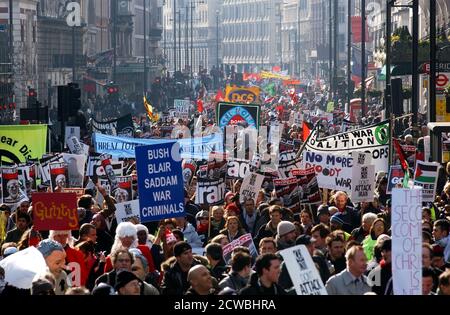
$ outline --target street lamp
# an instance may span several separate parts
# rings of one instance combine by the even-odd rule
[[[220,11],[218,10],[215,11],[216,15],[216,59],[217,71],[219,68],[219,21]]]

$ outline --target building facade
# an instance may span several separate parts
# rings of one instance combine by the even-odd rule
[[[17,116],[20,108],[25,108],[27,105],[28,94],[29,88],[37,88],[38,83],[37,50],[37,0],[16,0],[11,3],[8,1],[0,1],[1,47],[1,56],[2,60],[6,61],[6,65],[2,66],[6,72],[0,73],[0,97],[3,108],[13,114],[13,110],[9,111],[11,104],[15,104]],[[12,49],[10,45],[9,29],[10,23],[10,10],[12,9]]]
[[[281,54],[280,35],[282,1],[276,0],[224,0],[222,6],[222,19],[221,28],[223,51],[223,62],[226,67],[235,66],[238,71],[252,72],[264,69],[269,69],[274,65],[281,65]]]
[[[167,62],[166,68],[171,72],[178,71],[186,73],[197,73],[204,69],[209,70],[218,63],[218,46],[220,51],[221,37],[218,31],[218,26],[223,22],[220,9],[220,4],[221,0],[166,0],[163,9],[163,23],[164,27],[163,36],[163,49],[165,58]],[[219,63],[221,63],[220,57],[219,55]]]

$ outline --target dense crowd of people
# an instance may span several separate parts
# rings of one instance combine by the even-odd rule
[[[0,289],[1,295],[212,295],[275,295],[296,294],[293,282],[279,251],[299,245],[306,246],[329,295],[393,294],[391,249],[391,197],[387,192],[387,173],[379,172],[375,180],[375,196],[372,202],[353,203],[345,191],[329,191],[320,205],[309,205],[293,210],[284,205],[284,200],[276,197],[271,185],[265,185],[254,199],[248,198],[240,202],[238,187],[242,184],[242,180],[227,180],[224,203],[209,207],[195,203],[195,189],[184,189],[185,212],[183,216],[155,222],[117,222],[115,217],[116,201],[98,182],[96,189],[86,189],[84,195],[78,198],[79,226],[77,230],[63,230],[37,231],[33,225],[33,200],[22,201],[16,210],[5,203],[0,205],[0,225],[1,259],[7,259],[33,246],[42,254],[47,266],[47,272],[36,276],[30,289],[21,289],[5,281],[5,272],[0,269]],[[423,204],[422,282],[424,295],[450,295],[450,166],[440,175],[435,203]],[[283,126],[282,139],[303,143],[303,130],[300,124],[291,124],[283,116],[284,112],[326,112],[328,95],[309,91],[297,92],[278,86],[275,95],[261,94],[262,124],[277,122]],[[153,123],[135,113],[135,138],[168,138],[174,126],[187,126],[194,135],[194,120],[199,114],[191,114],[190,119],[167,118]],[[404,144],[415,145],[414,160],[424,160],[423,137],[428,134],[426,128],[421,128],[417,144],[413,143],[411,122],[408,117],[396,123],[393,134]],[[321,134],[331,135],[345,131],[346,115],[342,101],[336,100],[332,113],[333,118],[321,121]],[[208,114],[201,116],[203,135],[207,135],[216,123],[214,112],[216,92],[203,97]],[[377,99],[373,99],[358,125],[368,125],[382,121],[382,108]],[[235,246],[228,262],[224,257],[224,247],[247,233],[251,234],[257,252],[253,253],[249,246]],[[163,80],[152,87],[159,94],[152,97],[154,104],[159,105],[164,94],[158,85],[170,84]],[[96,193],[102,194],[103,204],[97,203]],[[196,99],[195,90],[188,90],[192,99]],[[420,126],[426,122],[423,117],[419,117]],[[89,135],[82,140],[90,145]],[[267,79],[261,86],[273,81]]]

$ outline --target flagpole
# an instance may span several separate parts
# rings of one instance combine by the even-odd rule
[[[394,135],[395,123],[395,115],[391,113],[390,116],[390,130],[389,149],[389,166],[388,171],[393,162],[393,154],[392,149],[393,151],[393,145],[392,140]]]

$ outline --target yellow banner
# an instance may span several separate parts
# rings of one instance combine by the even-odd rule
[[[16,163],[25,162],[29,159],[41,158],[46,152],[47,132],[47,125],[0,125],[0,160],[7,162],[14,162]]]
[[[226,87],[225,94],[225,102],[244,103],[255,103],[259,101],[260,89],[259,87],[240,87],[227,85]]]
[[[260,76],[261,74],[261,78],[265,79],[269,79],[274,78],[272,79],[290,80],[291,78],[291,77],[287,75],[279,74],[271,72],[265,71],[261,71]]]

